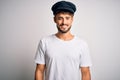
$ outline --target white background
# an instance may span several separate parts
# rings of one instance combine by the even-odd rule
[[[53,16],[52,14],[51,7],[54,3],[58,1],[59,0],[0,0],[0,80],[33,80],[34,78],[34,72],[35,68],[34,57],[38,43],[41,37],[56,33],[57,31],[56,26],[53,20]],[[93,80],[120,80],[120,61],[119,63],[120,55],[120,1],[118,0],[69,0],[76,4],[77,8],[77,12],[75,13],[74,20],[72,28],[72,33],[86,40],[89,46],[93,65],[91,69],[92,79]]]

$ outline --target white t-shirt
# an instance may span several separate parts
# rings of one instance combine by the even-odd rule
[[[89,52],[88,46],[84,40],[82,40],[75,36],[72,40],[68,41],[64,41],[58,38],[54,35],[50,35],[50,36],[43,38],[40,40],[37,51],[35,57],[35,62],[38,64],[44,64],[46,65],[45,74],[45,80],[80,80],[80,67],[87,67],[92,65],[91,62]]]

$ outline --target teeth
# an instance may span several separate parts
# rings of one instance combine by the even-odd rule
[[[66,28],[68,26],[62,26],[60,27]]]

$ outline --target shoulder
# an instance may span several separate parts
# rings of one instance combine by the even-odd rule
[[[75,35],[75,39],[78,44],[82,46],[86,46],[87,48],[88,44],[86,40],[80,37],[76,36]]]
[[[75,35],[75,40],[80,43],[87,44],[87,41],[84,39],[80,37],[76,36]]]
[[[46,45],[49,41],[50,43],[50,39],[51,40],[53,35],[49,35],[47,36],[41,37],[38,44],[38,47],[43,47],[44,49]]]
[[[46,36],[41,38],[40,41],[41,43],[45,43],[53,40],[54,36],[53,34]]]

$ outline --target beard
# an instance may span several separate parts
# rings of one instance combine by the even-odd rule
[[[61,28],[57,26],[58,31],[62,33],[67,33],[69,30],[70,32],[71,26],[66,30],[62,30]],[[65,25],[63,24],[61,25],[59,26],[61,26]],[[67,26],[67,25],[66,24],[66,26]]]

